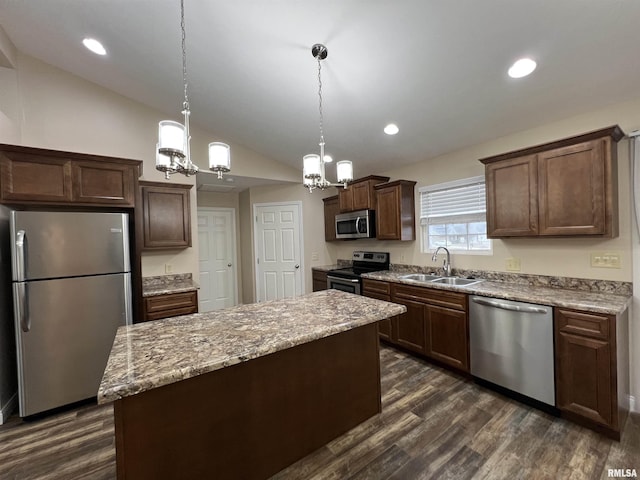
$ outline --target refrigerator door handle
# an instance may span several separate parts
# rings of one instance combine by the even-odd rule
[[[125,325],[133,325],[132,302],[132,295],[131,274],[127,273],[124,277],[125,289]]]
[[[25,281],[25,260],[26,238],[26,230],[19,230],[16,235],[16,261],[15,268],[16,266],[15,280],[20,281]]]
[[[27,284],[24,282],[18,282],[14,284],[16,297],[15,307],[21,330],[26,333],[30,331],[30,318],[28,304],[28,295]]]

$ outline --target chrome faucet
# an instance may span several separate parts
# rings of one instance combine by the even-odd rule
[[[432,257],[432,261],[436,261],[437,260],[437,256],[439,252],[442,248],[446,253],[446,259],[444,260],[443,267],[444,275],[448,277],[451,276],[451,269],[450,254],[449,250],[445,247],[438,247]]]

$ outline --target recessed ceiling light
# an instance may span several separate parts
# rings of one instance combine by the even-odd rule
[[[324,161],[325,163],[329,163],[333,162],[333,158],[329,155],[324,154],[326,155],[324,157]]]
[[[532,73],[535,69],[537,65],[535,61],[531,59],[527,58],[523,58],[518,60],[510,67],[508,71],[508,75],[513,78],[521,78],[526,76]]]
[[[392,123],[393,124],[388,124],[384,129],[384,133],[386,133],[388,135],[394,135],[398,133],[400,131],[399,130],[398,126]]]
[[[86,38],[82,40],[85,47],[94,53],[100,55],[106,55],[106,51],[104,47],[99,41],[92,38]]]

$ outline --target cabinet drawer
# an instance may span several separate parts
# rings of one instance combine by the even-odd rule
[[[145,321],[171,317],[181,315],[197,313],[198,309],[197,296],[197,291],[178,293],[154,296],[145,298]]]
[[[369,292],[381,295],[389,296],[391,292],[390,283],[381,281],[368,279],[363,279],[363,292]]]
[[[589,313],[585,313],[560,309],[556,309],[556,320],[560,332],[595,338],[606,340],[610,340],[610,320],[608,316]]]
[[[467,311],[467,301],[466,294],[422,287],[417,287],[395,284],[393,288],[394,297],[422,302],[449,308]]]

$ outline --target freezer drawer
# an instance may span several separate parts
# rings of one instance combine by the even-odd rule
[[[512,301],[475,296],[469,297],[470,368],[472,375],[552,406],[555,405],[554,358],[553,339],[553,307]]]
[[[117,328],[130,322],[130,273],[88,277],[14,283],[14,299],[15,323],[18,358],[20,416],[26,416],[95,396],[103,374]]]

